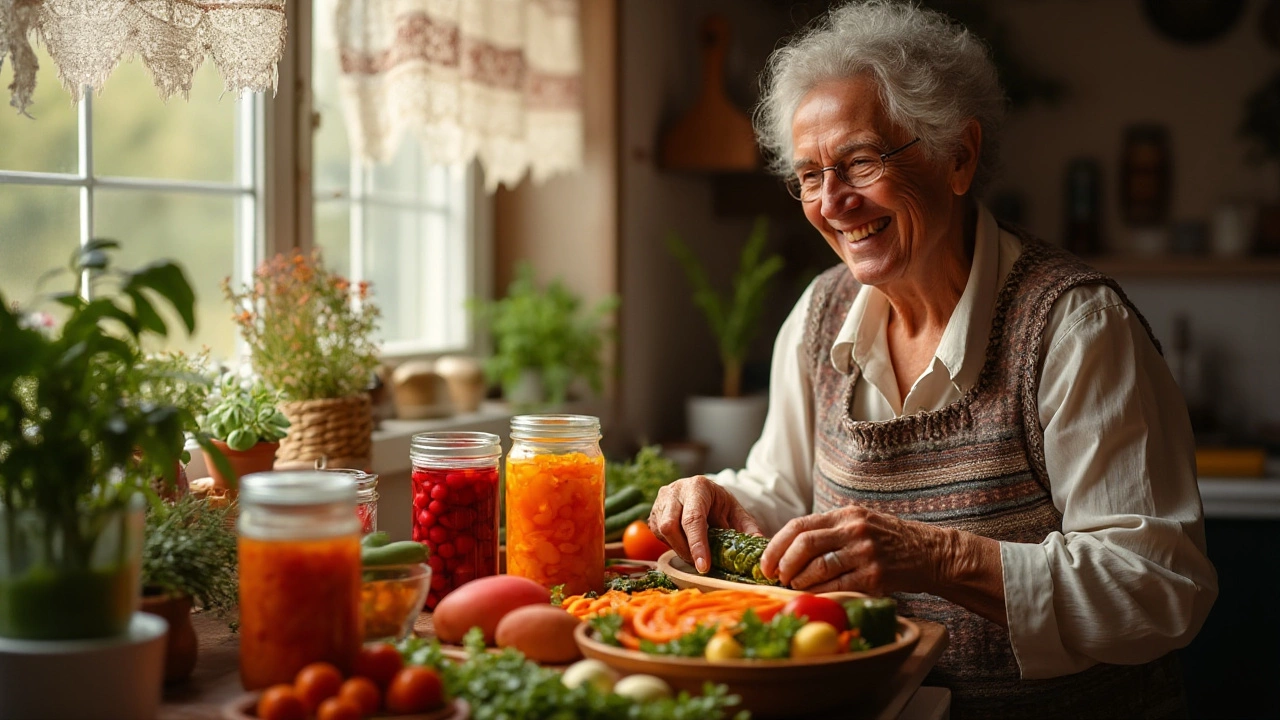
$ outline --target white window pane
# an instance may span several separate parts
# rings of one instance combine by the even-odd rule
[[[416,139],[411,136],[405,136],[402,140],[396,156],[390,163],[374,165],[372,171],[372,182],[371,194],[384,198],[410,202],[419,200],[424,182],[424,166],[423,157]]]
[[[333,0],[317,0],[315,7],[312,64],[313,110],[319,114],[320,125],[313,135],[313,186],[318,196],[346,191],[350,184],[350,154],[338,89],[339,67],[333,23]]]
[[[350,247],[350,202],[343,200],[317,201],[315,205],[314,234],[316,247],[321,250],[325,266],[329,271],[351,278]]]
[[[189,101],[177,96],[166,103],[161,100],[145,67],[135,60],[121,64],[109,78],[100,95],[93,98],[93,137],[94,169],[95,175],[148,177],[157,178],[225,182],[235,182],[237,98],[231,94],[223,95],[223,80],[212,62],[205,62],[195,75]],[[247,94],[243,102],[253,101]]]
[[[43,45],[36,45],[35,50],[39,64],[33,103],[27,110],[31,118],[20,115],[5,103],[0,108],[0,170],[39,172],[75,173],[78,169],[78,111],[72,106],[70,97],[57,77],[57,70]],[[0,96],[8,100],[9,87],[13,80],[12,64],[6,61],[0,71]]]
[[[30,308],[37,291],[36,282],[45,271],[67,267],[73,253],[79,245],[78,188],[24,186],[0,183],[0,288],[7,302],[15,302]],[[41,289],[41,293],[69,291],[74,288],[74,281],[68,273],[51,280]],[[44,304],[36,309],[52,313],[53,306]]]
[[[364,278],[371,282],[373,297],[381,309],[380,340],[395,341],[414,339],[420,336],[422,306],[421,297],[421,285],[417,270],[421,263],[422,253],[417,240],[417,220],[415,211],[383,206],[369,205],[365,211],[365,241],[363,250]]]
[[[176,320],[170,324],[171,334],[165,348],[195,351],[207,345],[217,357],[230,358],[235,351],[236,331],[231,318],[231,306],[223,299],[220,282],[234,273],[238,197],[103,189],[95,193],[95,236],[114,238],[122,244],[120,255],[123,266],[132,268],[160,259],[173,259],[182,266],[196,293],[196,334],[189,338]]]

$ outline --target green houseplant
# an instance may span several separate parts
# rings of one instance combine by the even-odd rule
[[[137,343],[145,335],[166,335],[168,328],[156,302],[171,307],[189,333],[194,327],[194,296],[183,271],[172,262],[157,262],[132,272],[110,268],[108,254],[119,245],[111,240],[94,240],[77,250],[69,267],[75,288],[45,298],[66,308],[66,320],[55,330],[0,297],[0,409],[0,637],[43,640],[118,637],[129,624],[139,593],[139,571],[143,518],[139,495],[148,493],[152,477],[174,482],[184,443],[183,429],[192,420],[178,407],[145,401],[130,391],[145,371]],[[92,290],[92,300],[82,299],[85,282]]]
[[[238,591],[237,568],[237,539],[229,524],[234,506],[218,504],[214,499],[186,495],[172,502],[153,502],[147,511],[141,569],[142,591],[142,610],[165,618],[169,625],[164,674],[166,682],[176,682],[190,676],[197,658],[197,638],[189,615],[194,604],[204,610],[225,614],[236,606]]]
[[[234,476],[227,476],[210,461],[209,466],[214,488],[231,490],[241,476],[249,473],[271,470],[281,441],[286,436],[290,422],[279,408],[280,393],[269,389],[259,378],[247,379],[228,373],[221,380],[216,394],[211,397],[211,405],[204,417],[203,428],[213,439],[212,444],[226,456],[231,466]]]
[[[282,395],[281,409],[296,431],[282,440],[279,450],[279,468],[312,468],[318,459],[333,467],[367,467],[371,454],[373,422],[371,401],[368,393],[380,358],[375,334],[380,313],[367,282],[353,283],[325,268],[320,253],[288,255],[278,255],[259,266],[250,285],[236,291],[227,279],[223,285],[224,294],[234,307],[233,317],[251,351],[252,366],[257,375]]]
[[[494,343],[494,354],[484,362],[488,381],[500,384],[508,400],[518,404],[561,403],[566,399],[575,380],[582,379],[597,393],[602,390],[603,363],[601,356],[608,333],[604,320],[619,304],[615,296],[605,297],[585,313],[582,300],[557,279],[543,288],[538,285],[531,265],[521,262],[505,297],[496,301],[472,304],[480,321],[491,331]],[[519,387],[533,376],[543,391],[522,396]]]
[[[768,233],[768,219],[762,215],[756,219],[741,253],[729,292],[722,295],[714,288],[705,269],[685,243],[674,233],[669,234],[666,246],[678,262],[692,287],[694,303],[702,312],[715,338],[723,368],[721,396],[689,396],[686,401],[686,422],[689,439],[706,452],[702,459],[708,471],[743,467],[749,450],[762,429],[767,408],[767,395],[742,395],[743,367],[752,342],[759,332],[761,315],[772,281],[784,264],[781,256],[764,254]]]

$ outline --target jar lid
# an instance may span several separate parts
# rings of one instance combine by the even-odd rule
[[[239,497],[242,504],[294,506],[321,505],[340,502],[356,503],[356,486],[347,475],[325,471],[277,471],[250,474],[240,479]]]
[[[511,438],[521,440],[598,440],[600,436],[600,420],[593,416],[561,414],[546,414],[544,415],[524,415],[516,416],[511,419]]]
[[[417,433],[411,437],[410,458],[415,460],[440,459],[459,459],[490,460],[501,456],[501,439],[495,434],[483,432],[465,431],[453,431],[449,432],[431,432]]]

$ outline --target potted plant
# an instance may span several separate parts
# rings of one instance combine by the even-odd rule
[[[689,439],[705,444],[708,450],[705,462],[709,471],[742,466],[751,446],[759,436],[767,409],[767,395],[742,396],[742,370],[752,341],[759,332],[759,321],[773,278],[783,268],[783,259],[777,255],[764,256],[764,248],[768,235],[768,219],[760,215],[755,221],[747,242],[743,247],[729,293],[723,296],[713,287],[706,271],[685,243],[674,233],[668,234],[667,245],[692,286],[694,303],[702,312],[716,340],[723,369],[721,396],[692,396],[687,401],[686,410]]]
[[[214,499],[186,495],[174,501],[153,502],[147,511],[141,569],[142,595],[141,610],[162,617],[168,622],[169,631],[166,645],[164,679],[166,683],[181,681],[190,676],[197,658],[197,637],[189,616],[193,607],[225,615],[236,606],[238,594],[237,567],[237,538],[227,522],[232,515],[232,506],[218,504]]]
[[[181,351],[164,351],[147,355],[139,361],[138,372],[127,374],[122,380],[129,388],[129,394],[140,401],[171,406],[177,409],[185,435],[194,440],[201,432],[198,419],[205,412],[212,389],[210,352],[206,349],[191,356]],[[185,494],[189,488],[186,466],[191,460],[189,448],[196,447],[190,441],[184,445],[176,473],[176,483],[169,483],[162,477],[154,478],[150,487],[160,495],[171,500]],[[211,465],[224,465],[220,459],[204,458]]]
[[[94,685],[108,697],[63,698],[68,702],[110,702],[145,713],[158,705],[164,625],[135,614],[139,599],[144,497],[154,476],[173,482],[184,442],[182,411],[173,406],[146,402],[130,392],[145,371],[138,346],[144,335],[166,335],[167,323],[158,309],[171,310],[189,332],[194,328],[194,296],[183,271],[172,262],[157,262],[132,272],[110,268],[108,254],[118,243],[95,239],[77,250],[69,267],[75,288],[43,298],[63,306],[66,319],[56,328],[0,297],[0,450],[0,678],[0,717],[58,713],[65,703],[48,704],[48,684],[92,666],[103,672],[128,669],[128,686]]]
[[[272,470],[281,440],[286,437],[290,422],[279,408],[280,393],[270,390],[259,378],[242,378],[232,373],[223,375],[216,394],[210,398],[211,405],[204,417],[203,428],[212,439],[212,445],[226,456],[232,472],[230,476],[223,472],[206,455],[213,488],[220,491],[229,491],[235,488],[239,478],[250,473]]]
[[[584,314],[582,300],[557,279],[543,288],[537,284],[531,264],[521,262],[505,298],[490,302],[474,304],[478,319],[493,334],[494,354],[485,361],[485,373],[490,382],[501,384],[507,401],[519,406],[556,405],[566,400],[575,381],[583,380],[596,394],[602,390],[603,365],[601,355],[608,332],[603,321],[618,305],[617,297],[605,297]]]
[[[281,410],[294,430],[283,438],[278,452],[278,467],[312,469],[318,461],[333,467],[368,467],[371,455],[373,420],[369,391],[379,359],[375,333],[379,311],[370,295],[368,282],[354,283],[325,269],[318,252],[308,256],[296,252],[291,255],[278,255],[259,266],[251,286],[233,291],[228,280],[223,283],[224,294],[235,308],[234,319],[251,351],[251,365],[258,376],[282,394]]]

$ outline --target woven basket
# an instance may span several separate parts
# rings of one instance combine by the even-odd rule
[[[370,467],[373,423],[371,401],[368,393],[340,398],[284,402],[279,407],[291,424],[287,435],[281,442],[277,455],[276,469],[311,469],[319,467],[360,468]]]

